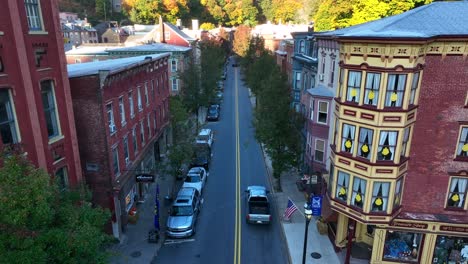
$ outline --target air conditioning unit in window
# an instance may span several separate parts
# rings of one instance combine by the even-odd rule
[[[322,81],[324,80],[324,74],[319,74],[319,80]]]
[[[111,123],[109,126],[110,130],[110,133],[112,133],[116,132],[116,128],[115,124]]]

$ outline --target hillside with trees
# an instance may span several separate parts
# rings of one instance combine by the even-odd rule
[[[82,17],[87,16],[90,21],[115,20],[121,21],[128,20],[134,23],[145,24],[151,24],[158,23],[159,14],[164,20],[175,24],[177,19],[181,19],[184,25],[189,25],[191,19],[197,18],[201,24],[209,24],[217,26],[235,26],[242,25],[253,26],[270,21],[274,23],[307,23],[314,21],[316,31],[331,30],[350,26],[402,13],[412,9],[432,2],[434,0],[260,0],[256,1],[252,0],[166,0],[162,1],[152,0],[123,0],[121,13],[112,12],[110,0],[59,0],[60,11],[67,11],[79,13]]]

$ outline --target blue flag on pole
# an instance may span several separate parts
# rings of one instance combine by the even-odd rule
[[[159,184],[156,184],[156,191],[155,200],[154,217],[154,226],[157,231],[160,231],[159,214]]]

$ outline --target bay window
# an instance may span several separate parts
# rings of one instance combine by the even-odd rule
[[[387,87],[385,99],[385,107],[402,107],[403,97],[405,89],[406,75],[407,74],[389,74],[388,77]]]
[[[349,153],[353,153],[354,142],[355,132],[355,126],[347,124],[343,124],[342,137],[342,142],[341,151],[344,151]]]
[[[388,182],[374,182],[373,187],[371,203],[371,211],[376,212],[386,212],[388,205],[389,192],[390,188],[390,183]]]
[[[367,73],[367,74],[364,99],[364,105],[377,106],[378,104],[379,94],[380,84],[381,74],[379,73]]]
[[[377,158],[377,160],[382,161],[387,161],[394,160],[395,153],[395,149],[396,145],[398,132],[394,131],[381,131],[380,134],[379,144],[379,148]]]
[[[370,160],[372,155],[372,149],[373,135],[373,131],[374,130],[361,127],[359,133],[359,138],[358,155],[363,158]]]
[[[358,207],[362,209],[365,201],[366,191],[366,187],[367,181],[358,177],[354,177],[353,182],[353,187],[351,200],[351,204]]]
[[[349,182],[350,176],[349,174],[341,171],[338,171],[338,176],[336,186],[336,192],[335,197],[345,202],[347,201],[348,191]]]
[[[361,75],[363,73],[354,71],[349,71],[348,77],[347,94],[346,101],[350,102],[359,103],[360,95]]]

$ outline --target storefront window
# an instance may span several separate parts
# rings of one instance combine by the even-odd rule
[[[441,236],[437,236],[437,238],[433,256],[432,263],[442,264],[468,263],[468,237],[460,238],[462,237]]]
[[[397,262],[400,261],[409,262],[413,262],[418,263],[421,247],[422,234],[405,232],[388,231],[387,236],[385,241],[384,252],[384,260]]]

